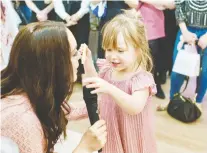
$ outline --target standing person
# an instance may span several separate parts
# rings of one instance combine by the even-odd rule
[[[31,22],[43,21],[50,20],[54,20],[55,22],[56,18],[56,14],[54,10],[53,10],[54,8],[52,0],[45,0],[41,1],[31,0],[25,0],[25,2],[28,7],[32,12],[31,18]]]
[[[155,3],[153,3],[149,0],[140,0],[139,4],[137,8],[140,12],[143,18],[143,20],[146,26],[147,33],[147,37],[149,44],[149,45],[153,59],[154,64],[154,68],[153,72],[155,80],[155,82],[157,86],[157,90],[156,97],[163,99],[165,99],[165,95],[163,89],[162,89],[160,80],[159,76],[162,70],[164,62],[163,63],[163,59],[162,42],[165,36],[164,17],[163,11],[158,9],[160,5]]]
[[[201,64],[202,68],[199,79],[198,86],[199,86],[197,95],[196,100],[198,106],[201,110],[201,104],[206,93],[207,85],[207,2],[206,0],[192,1],[176,0],[176,8],[175,13],[177,22],[179,25],[180,30],[178,32],[177,37],[175,42],[173,58],[173,63],[175,60],[178,52],[177,48],[178,44],[180,41],[180,37],[182,34],[184,42],[188,43],[189,44],[195,44],[196,41],[198,41],[198,53],[201,54],[202,62]],[[180,90],[185,78],[185,76],[174,72],[172,72],[171,77],[170,98],[171,100],[175,94],[180,92]]]
[[[0,23],[1,36],[0,38],[1,42],[0,47],[0,53],[1,57],[0,62],[1,70],[7,66],[11,49],[12,44],[15,37],[18,32],[18,28],[21,21],[18,15],[14,9],[10,0],[1,0],[0,3],[1,7],[1,11],[0,16],[1,14]]]
[[[55,11],[58,16],[57,18],[59,18],[56,20],[63,21],[64,21],[72,32],[75,37],[77,41],[77,47],[80,47],[81,44],[84,43],[88,44],[89,33],[90,29],[89,16],[89,10],[90,0],[76,1],[65,0],[67,1],[59,0],[53,0],[54,6]]]
[[[165,30],[166,36],[163,40],[162,45],[163,49],[161,50],[164,58],[163,59],[165,64],[163,64],[163,68],[159,76],[161,83],[165,83],[167,78],[167,74],[168,70],[170,75],[171,74],[173,62],[172,60],[173,54],[174,45],[176,37],[176,35],[178,31],[178,24],[177,26],[175,16],[175,12],[174,8],[173,10],[166,9],[165,11],[164,9],[165,23]]]
[[[90,30],[89,13],[89,9],[90,1],[88,0],[77,1],[65,0],[53,0],[54,6],[55,11],[57,15],[57,20],[60,21],[64,21],[75,37],[77,41],[77,47],[79,48],[82,43],[88,44],[89,34]],[[82,74],[84,70],[82,65],[81,64],[78,70],[78,79],[77,81],[81,82],[81,74]]]
[[[63,23],[53,22],[45,21],[47,22],[38,22],[30,24],[22,28],[16,37],[13,44],[8,65],[1,73],[1,126],[1,135],[8,138],[18,145],[19,151],[22,153],[48,153],[53,151],[54,146],[62,134],[66,135],[66,129],[67,121],[64,112],[65,105],[64,100],[72,95],[74,81],[77,79],[77,74],[78,60],[80,57],[76,49],[77,45],[75,38]],[[102,148],[106,141],[106,128],[104,120],[100,120],[87,130],[79,144],[73,153],[91,153]]]
[[[105,4],[107,5],[102,7],[106,8],[105,9],[105,11],[102,11],[103,13],[100,13],[100,14],[104,15],[100,17],[100,21],[98,29],[99,34],[98,49],[98,58],[105,58],[105,53],[101,46],[102,42],[102,37],[101,30],[106,22],[107,22],[117,15],[121,13],[122,13],[123,8],[124,9],[128,9],[129,7],[126,3],[125,1],[107,1]],[[98,1],[97,2],[101,3],[103,2],[98,2],[101,1],[101,0],[100,0]],[[103,8],[98,11],[100,12]],[[105,14],[104,12],[106,12]],[[105,0],[102,0],[103,1]]]
[[[144,25],[141,21],[136,10],[131,11],[127,11],[115,17],[104,26],[103,33],[103,38],[102,45],[105,51],[106,59],[98,60],[99,72],[99,78],[93,63],[90,50],[87,48],[86,59],[84,65],[85,71],[87,78],[83,79],[83,83],[88,88],[96,88],[90,93],[94,94],[98,94],[98,104],[100,115],[106,122],[108,131],[107,142],[103,149],[103,153],[157,153],[154,131],[154,117],[152,109],[152,97],[156,92],[156,86],[152,74],[150,73],[152,68],[152,60],[150,54],[148,43],[146,37]],[[83,52],[83,47],[80,48]]]

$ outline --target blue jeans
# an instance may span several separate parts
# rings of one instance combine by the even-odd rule
[[[196,102],[201,103],[205,95],[207,87],[207,48],[204,49],[204,51],[200,50],[202,49],[198,47],[198,51],[202,56],[201,55],[202,60],[201,67],[202,65],[202,70],[200,74],[198,85],[199,87],[197,93],[198,94],[196,98]],[[173,72],[171,74],[171,82],[170,95],[170,99],[172,99],[175,94],[180,92],[181,87],[184,81],[185,77],[184,75]],[[200,29],[196,28],[188,27],[188,30],[191,32],[195,33],[199,39],[203,34],[205,34],[207,31],[207,29]],[[173,55],[173,64],[175,60],[178,52],[177,47],[178,44],[180,40],[180,35],[182,35],[180,29],[177,34],[177,35],[175,43]]]
[[[22,12],[25,16],[25,17],[30,24],[30,22],[32,13],[31,10],[26,6],[28,5],[20,5],[19,7]]]

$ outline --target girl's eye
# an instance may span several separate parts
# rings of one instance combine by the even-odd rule
[[[121,50],[118,50],[119,53],[123,53],[125,51]]]

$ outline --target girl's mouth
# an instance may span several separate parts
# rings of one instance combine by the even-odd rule
[[[117,67],[120,63],[116,62],[111,62],[111,63],[113,67]]]

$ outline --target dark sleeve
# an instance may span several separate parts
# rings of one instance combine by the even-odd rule
[[[182,22],[185,22],[186,20],[185,4],[186,3],[185,0],[175,0],[176,9],[175,10],[175,14],[176,20],[178,24]]]

